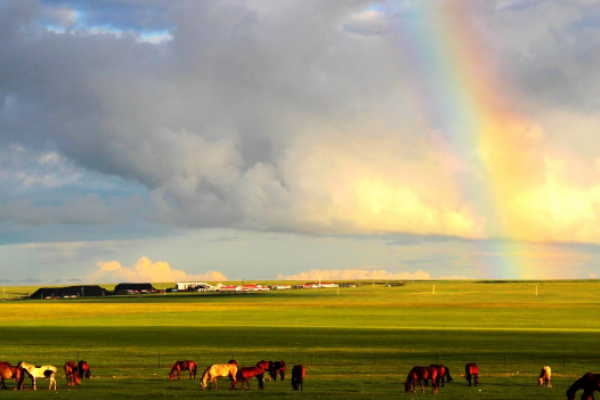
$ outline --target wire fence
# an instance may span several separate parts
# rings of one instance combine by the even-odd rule
[[[4,353],[3,357],[15,363],[22,360],[32,363],[62,365],[66,362],[84,360],[94,367],[116,369],[136,367],[137,368],[159,369],[171,367],[176,360],[194,360],[200,366],[206,366],[217,363],[225,363],[233,358],[243,365],[252,365],[261,360],[284,360],[289,367],[298,363],[308,367],[323,368],[367,368],[373,366],[394,368],[400,366],[405,367],[419,365],[442,364],[461,369],[465,364],[474,362],[481,366],[493,366],[496,370],[510,369],[516,367],[539,367],[550,364],[553,368],[574,369],[586,366],[592,370],[600,364],[600,353],[576,353],[558,352],[543,354],[536,352],[482,352],[460,353],[380,351],[376,350],[362,351],[311,351],[262,354],[254,351],[197,353],[149,352],[144,353],[121,351],[89,351],[59,352],[48,350]]]

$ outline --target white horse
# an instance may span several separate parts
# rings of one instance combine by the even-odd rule
[[[50,365],[40,366],[35,366],[28,364],[24,362],[21,362],[16,366],[21,368],[31,377],[33,390],[37,390],[36,381],[37,378],[46,378],[50,381],[49,390],[51,390],[54,386],[54,390],[56,390],[56,381],[55,376],[57,371],[56,367]]]

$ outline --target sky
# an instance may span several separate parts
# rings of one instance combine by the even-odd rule
[[[25,285],[200,280],[219,282],[230,280],[449,279],[597,279],[600,271],[600,0],[397,0],[393,1],[231,0],[214,1],[158,0],[0,0],[0,285]]]

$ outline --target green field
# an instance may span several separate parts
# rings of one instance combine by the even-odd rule
[[[68,360],[86,359],[96,377],[77,387],[67,387],[63,373],[58,376],[58,390],[51,398],[145,398],[158,396],[168,398],[273,398],[288,397],[373,399],[422,398],[431,394],[404,394],[403,383],[411,366],[440,362],[449,367],[455,381],[440,390],[437,396],[446,399],[564,399],[567,387],[586,371],[600,372],[600,283],[595,281],[566,281],[560,282],[420,282],[401,287],[367,286],[349,288],[292,291],[237,295],[201,294],[182,294],[123,296],[45,301],[39,300],[4,301],[0,303],[0,359],[15,364],[21,360],[37,364],[52,364],[60,368]],[[225,362],[235,357],[241,365],[253,365],[261,359],[285,360],[290,372],[293,365],[302,363],[308,370],[303,392],[292,392],[289,380],[265,383],[265,392],[226,391],[227,383],[222,380],[219,391],[201,392],[198,381],[169,381],[167,374],[176,359],[193,359],[201,366]],[[481,370],[480,387],[469,387],[461,376],[466,362],[476,362]],[[36,398],[47,395],[47,381],[40,381],[38,392],[4,391],[5,398]],[[553,388],[537,388],[536,377],[543,365],[551,365],[553,372]],[[33,292],[35,288],[5,287],[5,294]]]

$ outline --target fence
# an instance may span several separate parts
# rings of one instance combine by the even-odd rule
[[[529,367],[536,369],[543,365],[551,365],[555,371],[559,368],[567,370],[583,368],[594,370],[600,363],[600,353],[578,353],[556,352],[546,354],[519,352],[473,352],[469,353],[405,352],[369,350],[345,351],[303,351],[279,353],[270,353],[251,351],[241,351],[200,353],[192,351],[186,353],[156,352],[145,353],[122,351],[95,351],[57,352],[39,349],[35,351],[31,350],[4,352],[3,357],[7,361],[16,363],[19,359],[35,363],[50,363],[56,365],[61,365],[68,361],[86,360],[92,367],[115,369],[135,367],[153,369],[170,367],[175,361],[187,359],[194,360],[201,366],[217,363],[224,363],[231,359],[235,359],[243,365],[253,365],[261,359],[284,360],[288,366],[299,364],[309,367],[324,369],[333,368],[367,368],[373,366],[385,368],[411,367],[417,365],[444,364],[460,370],[466,363],[474,362],[481,366],[492,366],[497,370],[509,370],[516,367],[520,368]]]

